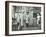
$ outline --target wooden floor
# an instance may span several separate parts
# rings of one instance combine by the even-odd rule
[[[24,30],[38,30],[42,28],[39,27],[26,27],[28,28],[25,27],[21,29]]]
[[[35,25],[37,26],[35,26],[23,27],[22,28],[20,27],[22,29],[18,30],[17,26],[14,25],[12,29],[12,31],[16,31],[25,30],[40,30],[41,28],[42,27]]]

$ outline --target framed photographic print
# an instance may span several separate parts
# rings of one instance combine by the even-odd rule
[[[5,4],[5,35],[7,36],[12,35],[10,36],[17,35],[25,35],[38,34],[44,34],[45,32],[45,3],[41,3],[31,2],[25,2],[13,1],[6,1]]]

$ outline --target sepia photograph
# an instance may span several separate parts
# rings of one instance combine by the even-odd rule
[[[45,21],[44,23],[45,19],[44,17],[45,13],[44,9],[45,10],[44,8],[46,7],[44,5],[46,4],[42,3],[37,3],[25,2],[16,2],[12,1],[14,2],[8,1],[10,2],[6,2],[6,7],[7,5],[6,10],[7,14],[6,12],[7,16],[6,20],[7,19],[6,23],[7,21],[6,25],[7,23],[6,28],[6,34],[9,35],[19,35],[23,34],[21,35],[30,34],[39,34],[42,33],[40,34],[45,33],[44,29],[45,31]],[[8,30],[8,31],[7,32],[7,30]]]

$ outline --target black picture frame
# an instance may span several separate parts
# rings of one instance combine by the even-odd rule
[[[45,34],[45,3],[41,3],[33,2],[26,2],[14,1],[5,1],[5,35],[8,36],[13,36],[24,35],[29,35],[40,34]],[[21,34],[13,34],[9,35],[9,3],[21,3],[32,4],[40,4],[44,5],[44,12],[43,16],[44,14],[44,20],[43,18],[44,22],[44,32],[40,33],[33,33]]]

